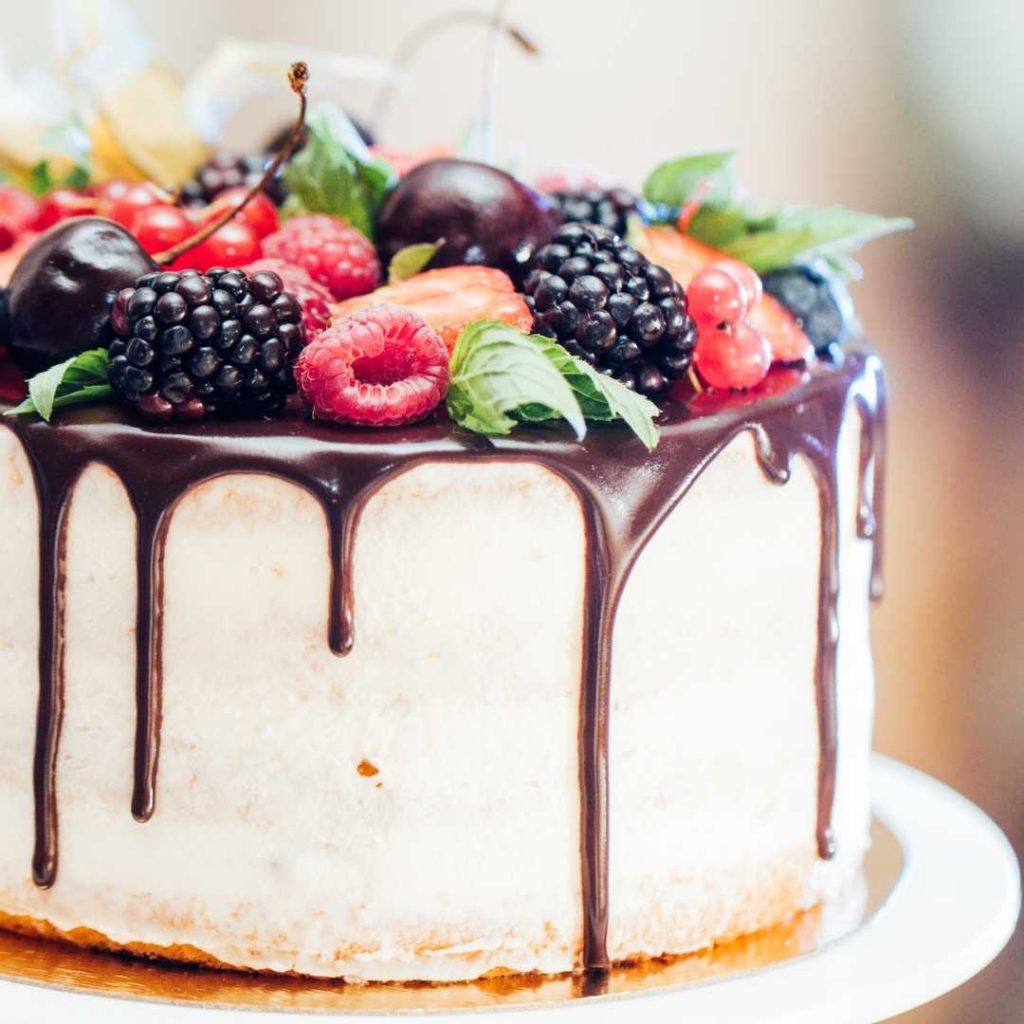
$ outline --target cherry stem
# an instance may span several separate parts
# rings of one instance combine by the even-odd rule
[[[208,223],[193,235],[167,250],[154,255],[153,259],[161,266],[167,266],[209,238],[240,213],[257,195],[263,191],[296,149],[301,141],[305,124],[309,71],[306,62],[297,62],[291,65],[288,74],[289,84],[292,90],[299,98],[299,112],[295,123],[288,137],[273,160],[268,166],[259,180],[242,200]]]

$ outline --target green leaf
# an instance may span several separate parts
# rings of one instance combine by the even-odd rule
[[[403,281],[414,276],[424,270],[440,247],[445,243],[445,239],[441,238],[434,242],[410,244],[398,251],[391,259],[388,269],[388,283],[393,284]]]
[[[43,159],[32,166],[29,170],[26,183],[29,191],[37,196],[41,196],[50,191],[55,187],[48,161]]]
[[[480,321],[467,326],[459,336],[452,357],[448,407],[451,418],[462,426],[483,434],[508,435],[518,422],[511,414],[525,407],[532,412],[532,420],[563,418],[581,440],[587,434],[584,418],[571,387],[548,356],[549,340],[525,334],[499,321]]]
[[[643,186],[644,197],[650,202],[681,206],[691,199],[699,186],[707,182],[708,190],[703,196],[704,201],[724,203],[732,199],[734,188],[732,165],[735,149],[689,155],[662,163],[649,175]]]
[[[691,223],[688,232],[695,238],[748,264],[759,272],[765,272],[811,256],[824,256],[837,265],[846,264],[845,254],[872,239],[911,228],[914,222],[905,218],[888,218],[841,208],[782,207],[765,212],[747,204],[716,205],[702,206]]]
[[[90,184],[91,180],[91,175],[88,167],[81,165],[75,165],[64,177],[63,184],[69,188],[79,190],[87,188]]]
[[[286,216],[317,212],[342,217],[372,240],[375,221],[385,197],[397,179],[394,169],[385,161],[371,154],[351,122],[340,109],[333,105],[322,104],[307,117],[308,139],[305,145],[290,161],[284,173],[284,179],[290,194],[283,211]]]
[[[74,405],[106,401],[113,397],[114,392],[108,381],[109,354],[105,347],[88,351],[50,368],[29,379],[28,384],[29,395],[21,404],[9,411],[10,415],[36,414],[49,423],[55,409]]]
[[[459,336],[452,358],[448,406],[449,416],[460,425],[484,434],[508,435],[520,421],[535,424],[564,419],[582,440],[586,432],[585,420],[604,422],[619,420],[627,424],[650,450],[658,443],[658,432],[653,420],[658,412],[656,405],[610,378],[604,377],[549,338],[526,334],[500,321],[481,321],[468,325]]]

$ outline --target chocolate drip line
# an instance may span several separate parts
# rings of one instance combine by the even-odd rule
[[[144,822],[156,809],[162,697],[161,654],[163,548],[176,503],[201,483],[229,474],[254,473],[285,479],[314,496],[324,511],[330,573],[325,640],[336,656],[348,653],[354,645],[352,555],[362,509],[378,488],[391,477],[428,461],[514,461],[541,464],[564,480],[579,498],[586,530],[586,578],[579,720],[580,842],[584,924],[582,966],[599,972],[608,967],[609,746],[612,646],[617,606],[632,568],[648,540],[722,450],[744,432],[752,435],[759,464],[767,479],[784,485],[795,457],[806,458],[818,489],[821,526],[817,652],[814,677],[820,748],[816,840],[820,857],[833,855],[831,825],[836,766],[836,680],[839,518],[836,455],[846,412],[854,405],[861,417],[857,534],[873,541],[872,596],[881,594],[881,507],[884,471],[884,393],[880,363],[872,354],[852,353],[840,365],[818,364],[804,372],[776,371],[774,393],[755,396],[706,394],[666,409],[660,446],[647,456],[622,428],[594,428],[582,445],[552,431],[524,430],[510,439],[488,439],[454,429],[440,419],[414,427],[376,432],[332,428],[309,422],[295,404],[276,421],[142,425],[118,408],[71,409],[53,426],[29,419],[5,419],[30,456],[36,482],[40,525],[40,592],[39,699],[35,758],[36,842],[32,873],[39,886],[53,885],[57,869],[56,767],[63,700],[63,534],[68,498],[79,473],[93,462],[109,466],[125,487],[137,520],[136,731],[132,814]]]

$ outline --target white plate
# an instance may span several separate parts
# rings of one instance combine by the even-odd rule
[[[874,812],[895,836],[903,856],[902,871],[881,908],[854,932],[813,952],[746,973],[732,973],[719,980],[648,987],[642,993],[579,998],[517,1009],[528,1024],[577,1021],[581,1024],[619,1024],[642,1017],[646,1024],[685,1020],[713,1024],[873,1024],[936,998],[975,975],[998,954],[1014,930],[1020,906],[1020,880],[1016,858],[1005,837],[989,818],[961,796],[926,775],[877,755],[873,767]],[[61,985],[34,985],[0,979],[0,1009],[4,1024],[272,1024],[296,1024],[297,1014],[214,1008],[178,1003],[145,1002],[78,991],[64,974]],[[319,1016],[346,1022],[381,1020],[381,1016],[359,1012]],[[466,1013],[426,1013],[432,1024],[465,1022]],[[179,975],[179,984],[188,985],[188,975]],[[6,972],[0,955],[0,977]]]

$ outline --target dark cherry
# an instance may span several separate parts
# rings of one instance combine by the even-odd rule
[[[551,202],[502,170],[485,164],[453,159],[440,159],[419,164],[400,181],[384,205],[377,226],[377,243],[385,265],[396,252],[408,245],[445,239],[445,243],[431,261],[432,268],[464,264],[480,264],[497,267],[517,278],[536,250],[551,240],[557,217]]]
[[[121,289],[133,285],[139,277],[160,269],[127,230],[108,220],[97,217],[83,217],[60,222],[40,237],[25,253],[16,267],[9,286],[9,349],[18,369],[30,376],[90,348],[106,346],[111,339],[110,310],[113,297]]]

